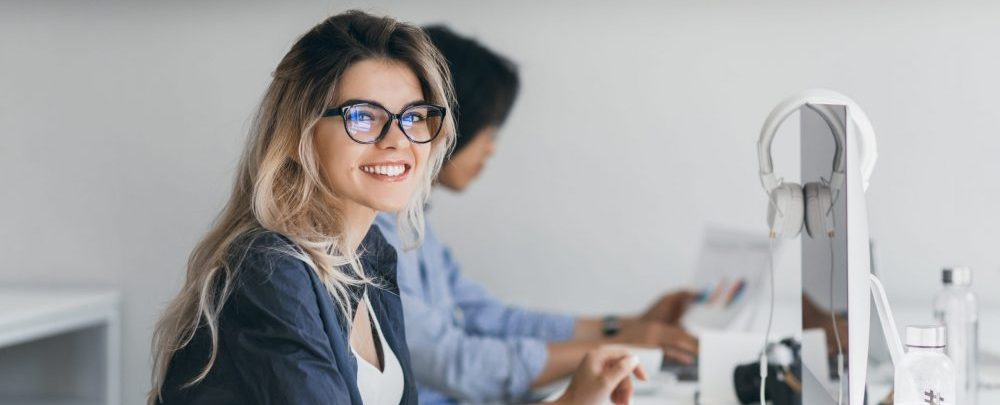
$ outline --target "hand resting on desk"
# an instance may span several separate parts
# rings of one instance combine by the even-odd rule
[[[574,374],[569,386],[563,395],[553,403],[563,405],[598,405],[606,403],[608,397],[615,405],[624,405],[628,403],[633,393],[633,386],[630,376],[634,375],[644,381],[648,378],[646,372],[639,364],[639,359],[629,353],[625,347],[615,346],[604,346],[588,353]]]

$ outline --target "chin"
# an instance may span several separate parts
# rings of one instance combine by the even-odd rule
[[[368,206],[373,209],[380,212],[398,212],[404,210],[409,202],[409,199],[397,198],[382,199],[381,198],[369,202]]]
[[[370,184],[364,184],[365,187],[360,187],[361,192],[358,193],[363,200],[365,205],[374,210],[382,212],[395,212],[400,211],[406,208],[417,188],[408,182],[372,185]]]

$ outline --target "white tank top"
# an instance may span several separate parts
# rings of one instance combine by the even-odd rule
[[[359,356],[352,346],[351,350],[357,360],[358,365],[357,384],[363,403],[367,405],[398,405],[401,401],[404,388],[404,382],[402,370],[397,358],[385,339],[379,322],[369,300],[366,291],[362,299],[366,306],[369,314],[369,318],[374,325],[383,353],[383,370],[380,370],[370,363]]]

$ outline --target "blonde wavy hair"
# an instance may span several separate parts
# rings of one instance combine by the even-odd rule
[[[323,281],[331,296],[346,319],[354,319],[347,287],[372,283],[364,274],[357,252],[345,248],[361,241],[347,241],[340,198],[323,179],[313,142],[314,127],[324,111],[335,100],[338,80],[352,63],[373,58],[401,63],[410,68],[418,78],[425,98],[432,103],[455,107],[450,76],[445,60],[420,28],[385,17],[378,17],[357,11],[350,11],[326,19],[301,36],[279,63],[254,119],[229,200],[210,230],[189,257],[185,282],[156,325],[152,346],[153,365],[152,388],[147,398],[149,405],[160,399],[170,362],[174,354],[188,345],[199,330],[206,329],[212,343],[207,363],[198,375],[186,382],[185,387],[198,383],[207,376],[216,359],[219,338],[218,318],[232,290],[239,265],[238,260],[247,238],[266,231],[279,233],[292,241],[297,249],[286,253],[305,262]],[[424,225],[423,206],[431,190],[432,183],[455,139],[454,118],[446,120],[440,135],[433,141],[429,159],[416,192],[397,218],[401,236],[407,246],[416,246],[422,240]]]

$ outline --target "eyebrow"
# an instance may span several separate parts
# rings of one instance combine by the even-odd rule
[[[387,110],[389,109],[377,101],[366,99],[351,99],[339,104],[337,108],[353,104],[362,103],[372,104],[383,108]],[[420,99],[418,100],[412,101],[404,105],[401,111],[416,105],[431,104],[431,103],[424,99]]]

